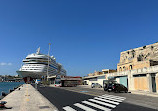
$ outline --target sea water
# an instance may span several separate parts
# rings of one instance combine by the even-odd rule
[[[9,93],[9,89],[14,89],[14,87],[16,87],[20,85],[24,84],[24,82],[0,82],[0,95],[1,97],[1,93],[2,91],[6,93]]]

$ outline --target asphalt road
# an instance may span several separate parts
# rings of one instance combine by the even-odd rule
[[[62,109],[64,108],[68,108],[68,111],[70,111],[69,107],[70,108],[72,108],[78,111],[84,111],[80,108],[92,108],[88,110],[91,111],[93,110],[91,109],[98,111],[103,111],[99,109],[107,108],[112,110],[113,111],[151,111],[155,111],[155,109],[149,108],[148,109],[148,105],[144,105],[143,107],[143,101],[140,100],[138,101],[136,99],[135,104],[129,102],[134,100],[132,99],[131,101],[130,99],[135,97],[135,95],[127,94],[123,93],[119,94],[115,93],[110,93],[110,94],[101,90],[91,89],[79,87],[65,87],[61,88],[47,87],[38,86],[38,91],[44,96],[54,105],[60,110],[58,111],[66,111]],[[110,100],[110,103],[106,101],[109,100],[109,99],[105,99],[110,95],[111,99]],[[95,99],[95,97],[96,97],[103,100],[101,100]],[[106,102],[109,105],[105,105]],[[117,102],[120,100],[121,100],[121,102]],[[136,102],[139,102],[137,106],[137,104]],[[117,99],[116,96],[119,96]],[[121,99],[123,98],[125,98],[126,99]],[[104,95],[107,94],[109,94],[108,95]],[[133,95],[134,97],[132,97]],[[120,99],[118,99],[119,97]],[[140,99],[139,97],[138,99]],[[96,101],[97,100],[97,103],[96,102]],[[112,100],[112,104],[111,102]],[[101,97],[98,97],[99,96]],[[98,102],[99,101],[99,104]]]

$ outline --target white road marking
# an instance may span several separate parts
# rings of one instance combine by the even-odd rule
[[[119,100],[123,100],[121,101],[125,100],[125,99],[112,96],[107,95],[109,96],[103,95],[103,97],[108,97],[113,98]]]
[[[97,97],[102,98],[114,101],[121,102],[122,102],[122,100],[118,100],[110,97],[100,96]]]
[[[125,97],[118,96],[112,95],[104,94],[104,96],[111,96],[116,97],[121,99],[125,99]]]
[[[106,106],[114,108],[117,106],[110,104],[96,100],[92,99],[87,99],[90,101],[92,101]]]
[[[103,101],[114,104],[118,105],[119,103],[118,102],[110,101],[105,99],[101,99],[101,98],[96,97],[93,99],[95,99]]]
[[[121,102],[127,98],[119,96],[105,94],[105,95],[100,96],[96,97],[93,98],[95,99],[87,99],[90,101],[82,101],[82,103],[85,103],[83,104],[77,103],[73,104],[77,107],[86,111],[97,111],[89,107],[84,105],[84,104],[86,104],[102,110],[107,111],[111,111],[112,109],[105,107],[107,106],[113,108],[115,108],[117,104],[118,106],[120,103]],[[69,106],[67,106],[62,108],[66,111],[78,111]],[[96,102],[98,104],[95,104]],[[91,101],[93,102],[88,102]],[[105,106],[100,106],[103,105]],[[94,101],[95,103],[93,103]],[[102,105],[99,105],[100,104]]]
[[[78,111],[74,109],[69,106],[67,106],[62,108],[66,111]]]
[[[105,111],[111,111],[111,109],[98,105],[91,102],[86,101],[82,101],[82,103],[84,103],[97,108]]]
[[[74,105],[86,111],[97,111],[95,110],[90,108],[79,103],[75,103]]]

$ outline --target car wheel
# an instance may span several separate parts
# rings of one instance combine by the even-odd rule
[[[116,90],[118,94],[119,93],[122,92],[120,90]]]
[[[118,93],[117,89],[116,91],[115,89],[115,93]]]
[[[107,88],[104,88],[104,91],[107,91]]]

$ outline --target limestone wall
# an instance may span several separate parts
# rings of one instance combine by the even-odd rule
[[[147,60],[151,59],[156,58],[158,57],[158,43],[153,43],[155,44],[148,45],[141,47],[129,50],[122,52],[121,51],[120,59],[120,63],[123,63],[128,62],[134,59],[137,59],[141,61]]]
[[[158,63],[156,62],[151,63],[153,64],[148,63],[144,64],[145,61],[158,61],[158,43],[154,43],[154,44],[149,45],[133,49],[122,52],[121,51],[120,57],[120,61],[117,66],[117,70],[120,71],[121,71],[121,67],[123,72],[126,68],[126,70],[131,70],[130,65],[132,65],[132,69],[136,69],[145,67],[149,67],[153,65],[157,65]]]
[[[138,69],[146,67],[150,67],[150,61],[139,61],[141,62],[137,62],[133,65],[133,69]]]

